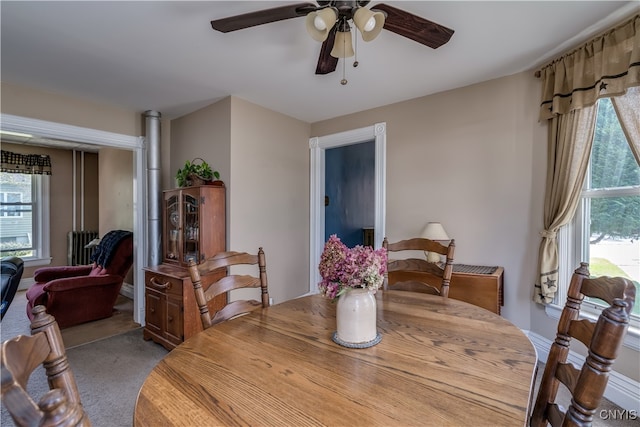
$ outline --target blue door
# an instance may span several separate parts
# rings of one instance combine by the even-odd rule
[[[325,150],[325,241],[335,233],[348,247],[365,244],[363,238],[366,229],[373,230],[375,218],[375,140]]]

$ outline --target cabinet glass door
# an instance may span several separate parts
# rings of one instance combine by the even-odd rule
[[[180,238],[180,205],[178,195],[167,198],[165,213],[166,216],[165,221],[167,233],[165,237],[167,243],[165,255],[166,259],[174,262],[179,260]]]
[[[199,229],[199,219],[200,209],[198,197],[190,194],[185,194],[183,198],[183,219],[184,223],[183,236],[183,261],[186,265],[192,258],[198,264],[200,261]]]

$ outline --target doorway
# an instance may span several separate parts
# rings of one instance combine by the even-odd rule
[[[374,187],[375,179],[375,142],[369,141],[325,150],[325,228],[324,241],[328,240],[331,235],[336,234],[345,245],[352,248],[357,245],[364,245],[367,236],[367,244],[373,245],[368,232],[374,230],[375,191]]]
[[[386,179],[386,123],[382,122],[366,127],[320,137],[310,138],[311,162],[310,175],[310,251],[309,294],[317,294],[317,283],[321,280],[317,267],[325,243],[325,178],[326,150],[333,148],[357,144],[373,140],[375,148],[374,193],[374,248],[381,247],[385,231]]]
[[[134,186],[133,190],[134,198],[133,211],[134,215],[133,224],[133,231],[137,242],[146,242],[146,236],[145,217],[147,209],[146,184],[146,151],[144,147],[144,137],[137,137],[70,125],[5,114],[0,114],[0,121],[2,130],[29,134],[45,139],[53,139],[79,143],[93,146],[108,147],[132,151],[134,156],[133,166]],[[147,244],[134,244],[134,263],[132,267],[135,277],[135,285],[133,299],[133,321],[144,326],[144,273],[142,268],[147,258]]]

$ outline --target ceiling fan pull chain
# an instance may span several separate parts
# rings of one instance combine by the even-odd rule
[[[353,66],[354,68],[358,66],[359,64],[358,59],[357,61],[358,43],[358,38],[357,34],[358,30],[356,26],[356,30],[354,32],[355,45],[354,54],[354,61]]]
[[[346,58],[344,58],[342,59],[343,77],[341,81],[340,80],[341,85],[346,85],[348,82],[346,78],[346,71],[345,66],[346,62]]]
[[[346,78],[346,65],[345,67],[346,61],[346,56],[342,58],[343,77],[340,83],[342,84],[340,85],[346,85],[348,82]],[[346,52],[346,37],[342,39],[343,43],[343,52]]]

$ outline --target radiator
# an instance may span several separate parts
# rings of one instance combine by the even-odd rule
[[[84,247],[99,236],[98,232],[94,231],[72,231],[68,233],[68,265],[72,266],[79,265],[85,265],[90,264],[90,257],[96,247],[86,248]]]

